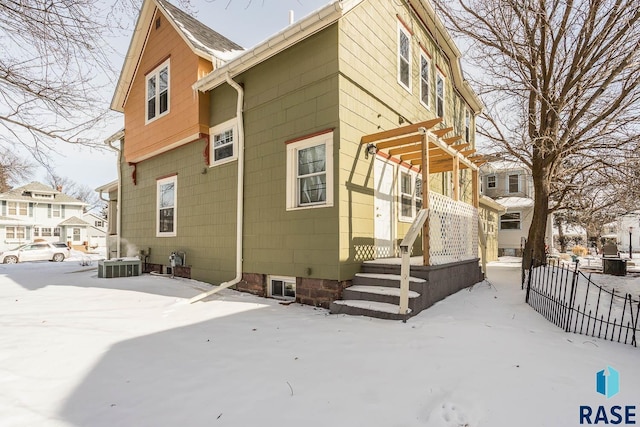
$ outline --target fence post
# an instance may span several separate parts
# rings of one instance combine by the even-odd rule
[[[532,253],[527,282],[527,289],[526,293],[525,302],[528,303],[529,301],[530,291],[532,279],[532,273],[534,264],[533,259],[533,250]],[[524,267],[523,270],[524,272]]]
[[[565,320],[565,332],[570,332],[570,324],[572,319],[572,315],[574,308],[575,298],[577,291],[578,269],[578,265],[576,262],[575,270],[573,271],[573,275],[571,287],[568,304],[568,311],[567,316]]]

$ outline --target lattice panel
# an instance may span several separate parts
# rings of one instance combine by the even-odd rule
[[[474,207],[466,203],[455,201],[438,193],[430,192],[429,197],[429,219],[430,265],[437,265],[471,259],[478,257],[478,212]]]

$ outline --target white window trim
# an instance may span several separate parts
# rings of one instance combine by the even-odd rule
[[[472,138],[471,133],[471,114],[469,109],[465,107],[465,119],[464,117],[465,123],[465,142],[470,143]]]
[[[429,56],[425,52],[421,52],[420,55],[420,102],[425,108],[430,109],[430,103],[431,93],[430,89],[431,81],[431,60]],[[428,91],[427,96],[427,103],[423,102],[422,83],[422,62],[423,58],[426,62],[427,69],[428,73],[427,90]]]
[[[272,282],[275,280],[286,282],[293,282],[295,288],[296,282],[296,278],[288,276],[274,276],[268,275],[267,291],[268,297],[276,299],[294,301],[296,297],[289,297],[282,295],[273,295],[272,290]]]
[[[178,199],[177,190],[177,174],[169,177],[157,180],[156,183],[156,198],[155,223],[156,237],[175,237],[177,234],[177,203]],[[159,214],[160,210],[160,200],[159,193],[161,185],[173,182],[174,186],[173,223],[173,232],[159,232],[160,222]]]
[[[435,90],[436,94],[436,99],[435,110],[436,116],[444,118],[446,114],[446,79],[444,75],[437,69],[436,75]],[[438,116],[438,101],[439,97],[438,88],[438,80],[441,79],[443,83],[442,88],[442,116]]]
[[[148,124],[170,113],[171,97],[171,82],[170,59],[168,59],[145,76],[144,96],[145,108],[145,124]],[[167,109],[164,113],[159,113],[160,100],[159,93],[159,72],[166,67],[167,69]],[[150,78],[155,77],[157,78],[156,91],[156,115],[150,119],[148,117],[148,82]]]
[[[522,226],[523,216],[521,211],[511,211],[509,212],[505,212],[504,214],[500,215],[498,219],[499,223],[499,230],[502,231],[520,231],[522,230]],[[517,222],[518,224],[518,228],[508,229],[510,228],[503,228],[502,225],[503,220],[502,219],[502,215],[509,214],[516,214],[516,212],[520,216],[518,220],[507,220],[506,222],[514,223]]]
[[[521,181],[520,174],[507,174],[506,181],[506,185],[507,193],[512,194],[521,192]],[[517,191],[511,191],[510,184],[510,177],[512,176],[517,176],[518,178],[518,187]]]
[[[398,168],[399,174],[400,174],[397,180],[397,193],[398,195],[397,200],[398,222],[412,222],[417,212],[417,207],[416,202],[417,198],[416,187],[416,180],[421,177],[419,173],[411,169],[403,168]],[[402,197],[404,193],[402,191],[402,174],[408,174],[411,178],[411,215],[409,217],[402,215]],[[419,199],[423,199],[421,193]]]
[[[497,188],[497,181],[495,173],[490,175],[487,175],[487,189],[493,189]],[[493,182],[493,186],[490,186],[489,178],[490,178],[492,177],[494,178]]]
[[[411,44],[412,38],[410,33],[401,22],[398,21],[397,26],[398,30],[397,35],[397,80],[401,87],[405,89],[411,94],[412,78],[412,53]],[[408,56],[408,85],[401,81],[401,69],[400,65],[402,56],[400,50],[401,46],[400,39],[400,34],[403,33],[408,39],[409,43],[408,45],[409,49]]]
[[[209,132],[210,138],[209,156],[210,162],[210,167],[217,166],[237,160],[238,152],[238,143],[237,139],[238,135],[238,122],[237,118],[233,118],[210,128]],[[214,136],[222,133],[228,130],[233,130],[233,140],[231,144],[233,148],[233,155],[215,162],[215,157]]]
[[[333,164],[333,138],[334,132],[333,131],[287,144],[286,149],[287,153],[286,168],[287,177],[286,182],[286,210],[296,210],[332,207],[334,199],[333,188],[334,177]],[[326,157],[325,161],[326,183],[326,203],[309,205],[298,206],[297,197],[297,152],[302,149],[322,144],[325,143],[325,151]]]

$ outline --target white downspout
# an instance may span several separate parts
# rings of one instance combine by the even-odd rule
[[[122,175],[121,171],[122,155],[122,150],[112,145],[115,140],[119,140],[124,136],[124,132],[122,132],[118,139],[110,139],[105,141],[107,145],[118,153],[118,160],[117,175],[118,179],[116,211],[116,258],[121,258],[121,220],[122,216],[121,211],[122,189]],[[110,253],[107,253],[107,259],[110,259]],[[108,246],[107,249],[108,252]]]
[[[217,287],[195,296],[189,300],[189,303],[197,302],[224,289],[228,288],[236,284],[242,280],[243,266],[243,235],[244,201],[244,150],[245,146],[244,135],[243,108],[244,96],[244,91],[242,87],[229,76],[231,75],[227,72],[225,77],[228,84],[234,88],[237,92],[237,105],[236,114],[238,126],[238,150],[237,179],[237,210],[236,225],[237,229],[236,238],[236,275],[232,280],[222,283]]]

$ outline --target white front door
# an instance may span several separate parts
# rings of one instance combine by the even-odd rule
[[[374,223],[375,249],[376,258],[387,258],[395,256],[395,221],[393,195],[394,168],[393,163],[376,158],[374,162],[374,181],[375,185],[374,196],[374,211],[375,218]]]

